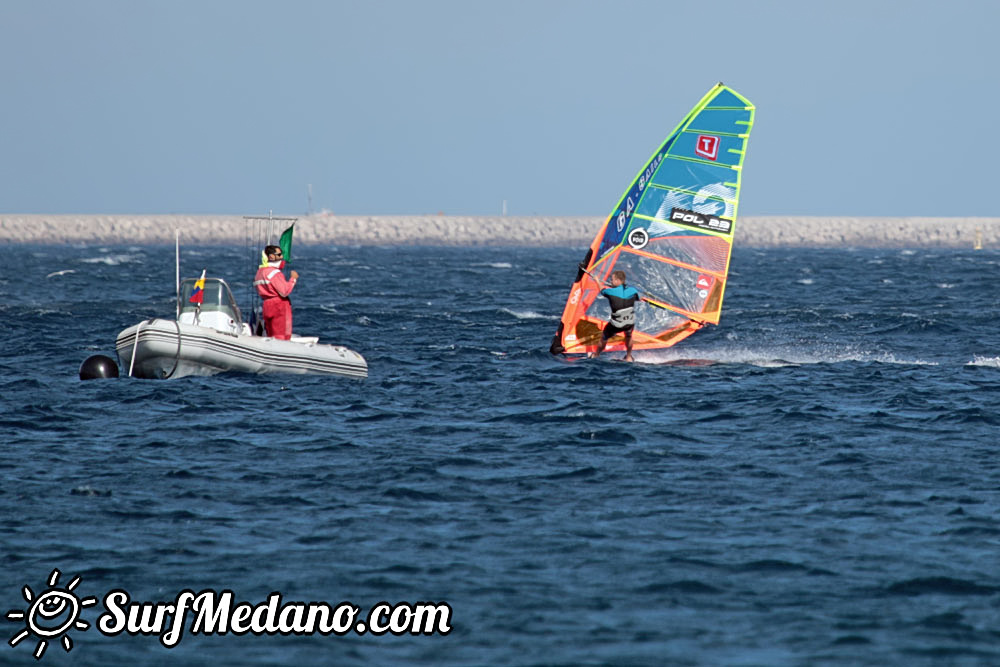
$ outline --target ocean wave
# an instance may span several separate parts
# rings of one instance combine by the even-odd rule
[[[967,595],[993,595],[1000,589],[995,586],[987,585],[973,581],[943,576],[935,576],[933,577],[920,577],[896,582],[886,587],[886,592],[891,595],[915,596],[926,594],[954,595],[958,596]]]

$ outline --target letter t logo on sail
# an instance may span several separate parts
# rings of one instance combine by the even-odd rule
[[[720,138],[718,136],[706,135],[698,135],[695,151],[697,155],[701,156],[713,161],[717,159]]]

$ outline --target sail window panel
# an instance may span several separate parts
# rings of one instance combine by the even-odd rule
[[[724,274],[728,263],[731,245],[729,241],[723,238],[656,221],[651,223],[647,228],[651,241],[641,250],[648,253],[654,254],[716,273]]]
[[[691,186],[691,190],[668,189],[654,186],[647,189],[635,212],[639,215],[667,221],[673,208],[684,209],[715,216],[731,218],[734,208],[731,202],[735,192],[733,188],[718,183],[705,186]]]
[[[700,112],[685,129],[690,132],[697,131],[736,134],[746,133],[748,125],[736,121],[750,121],[750,110],[713,109],[709,108]]]
[[[721,165],[736,165],[740,163],[745,141],[737,137],[712,135],[718,137],[718,144],[716,150],[715,161]],[[674,142],[670,150],[670,155],[684,157],[701,160],[710,159],[696,151],[702,133],[695,131],[682,133]],[[733,149],[741,152],[729,152]]]
[[[687,318],[667,309],[655,307],[647,303],[637,303],[635,309],[636,319],[635,330],[655,336],[665,331],[689,321]],[[610,307],[607,299],[603,297],[591,304],[587,311],[587,316],[601,321],[605,323],[610,319]]]
[[[659,168],[652,178],[652,183],[668,187],[680,189],[697,193],[705,187],[718,185],[727,188],[726,183],[735,182],[738,177],[738,172],[728,167],[668,158],[664,160]]]
[[[697,283],[702,273],[673,265],[646,256],[635,254],[624,249],[619,256],[614,268],[624,270],[627,277],[627,284],[634,286],[643,295],[665,304],[677,307],[690,312],[701,313],[709,292],[699,288]],[[655,335],[664,329],[683,323],[687,318],[669,310],[644,303],[636,307],[636,327],[641,331]]]

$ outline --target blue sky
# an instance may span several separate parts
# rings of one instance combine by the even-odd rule
[[[312,185],[312,208],[347,214],[498,214],[505,199],[509,215],[605,215],[660,142],[710,86],[721,80],[754,102],[758,115],[746,158],[740,215],[998,216],[997,180],[1000,139],[997,130],[1000,1],[729,1],[393,0],[353,2],[223,0],[122,1],[4,0],[0,10],[0,213],[141,213],[302,214],[308,209],[307,186]]]

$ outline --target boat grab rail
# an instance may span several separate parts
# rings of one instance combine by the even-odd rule
[[[139,340],[139,334],[143,324],[151,324],[156,318],[151,318],[139,323],[136,328],[135,336],[129,368],[128,377],[132,377],[136,355],[137,348]],[[180,324],[175,319],[174,323],[177,331],[177,348],[174,360],[174,364],[171,370],[168,374],[164,375],[162,379],[170,379],[176,371],[179,364],[179,359],[181,348],[181,335]]]
[[[128,377],[133,377],[133,371],[136,355],[139,338],[139,335],[142,325],[147,322],[151,322],[152,319],[138,323],[136,327],[135,336],[130,362]]]
[[[181,331],[179,322],[175,320],[174,322],[177,332],[177,349],[175,355],[174,364],[170,372],[161,379],[170,379],[176,371],[179,363],[179,357],[181,349]]]

